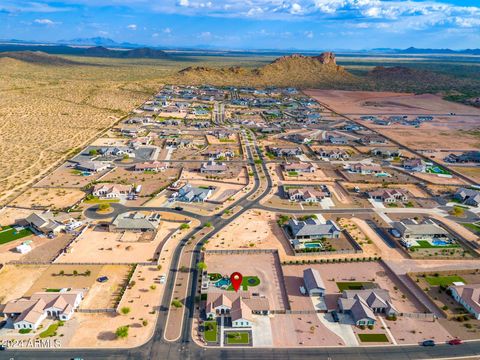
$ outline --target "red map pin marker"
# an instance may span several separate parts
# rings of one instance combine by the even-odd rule
[[[232,285],[235,291],[238,292],[242,283],[243,276],[238,272],[235,272],[231,274],[230,279]]]

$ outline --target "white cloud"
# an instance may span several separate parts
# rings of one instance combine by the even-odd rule
[[[35,18],[34,23],[47,26],[52,26],[60,23],[58,22],[56,22],[46,18],[42,18],[44,19],[36,19]]]
[[[305,31],[304,33],[305,37],[309,38],[310,39],[314,38],[314,34],[313,31]]]
[[[131,24],[127,26],[128,29],[133,30],[137,30],[137,25],[135,24]]]
[[[163,32],[167,34],[171,34],[172,32],[172,30],[171,29],[167,27],[168,28],[163,29]]]
[[[178,4],[183,7],[188,7],[189,5],[189,0],[179,0]]]

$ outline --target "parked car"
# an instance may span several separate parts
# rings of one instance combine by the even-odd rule
[[[422,342],[421,345],[424,346],[434,346],[436,345],[434,340],[426,340]]]
[[[183,207],[180,207],[178,206],[174,208],[174,210],[179,211],[183,211]]]
[[[306,295],[306,290],[304,286],[300,286],[299,291],[300,291],[302,295]]]
[[[165,275],[161,275],[159,279],[160,283],[160,284],[164,284],[166,281],[166,277]]]
[[[97,282],[103,283],[107,281],[108,281],[108,277],[106,276],[102,276],[98,278],[97,277]]]
[[[396,238],[400,238],[401,236],[400,232],[396,229],[392,229],[394,228],[390,229],[390,233]]]
[[[0,351],[3,351],[7,349],[8,348],[4,345],[0,345]]]
[[[463,343],[462,340],[458,339],[453,339],[449,341],[448,340],[448,344],[453,345],[461,345]]]
[[[334,321],[335,322],[339,322],[339,317],[337,312],[336,311],[332,311],[331,314]]]

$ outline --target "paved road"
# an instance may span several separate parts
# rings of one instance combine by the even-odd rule
[[[189,277],[190,294],[185,301],[185,313],[181,339],[176,342],[167,342],[163,340],[163,334],[165,327],[169,305],[174,286],[174,275],[178,268],[182,248],[189,237],[186,237],[175,250],[172,258],[171,273],[165,285],[165,291],[159,310],[159,316],[153,336],[145,345],[132,349],[126,349],[58,350],[33,350],[29,351],[9,350],[0,352],[0,360],[7,359],[66,359],[78,357],[86,359],[143,359],[147,360],[158,359],[166,360],[189,359],[250,359],[254,360],[263,359],[321,359],[340,360],[387,359],[391,360],[432,359],[451,357],[480,356],[480,341],[471,342],[458,346],[441,345],[430,348],[415,346],[363,347],[303,348],[282,349],[278,348],[245,348],[241,349],[225,348],[201,348],[193,342],[191,336],[191,328],[195,307],[194,300],[198,284],[196,280],[198,276],[195,264],[199,261],[202,240],[197,244],[191,264],[192,271]],[[214,235],[239,215],[250,209],[259,207],[259,200],[267,194],[272,182],[264,163],[261,164],[266,175],[268,187],[253,201],[248,200],[249,196],[257,191],[260,185],[258,170],[253,166],[255,185],[250,192],[229,207],[242,206],[240,213],[228,219],[224,219],[218,216],[211,216],[207,217],[185,212],[180,213],[199,219],[203,224],[207,221],[211,222],[215,229],[207,238]],[[249,145],[247,147],[248,156],[251,161],[253,156]],[[120,204],[115,204],[115,211],[123,211]],[[263,158],[255,141],[254,146],[259,156]],[[88,212],[87,216],[96,216],[94,212]],[[165,211],[173,211],[168,209],[159,208]],[[192,233],[198,229],[192,229]]]

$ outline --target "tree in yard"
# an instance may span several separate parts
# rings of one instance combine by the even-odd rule
[[[76,270],[74,270],[73,273],[74,276],[77,276],[78,275],[78,271]]]
[[[198,270],[202,271],[202,272],[207,269],[207,266],[205,262],[199,262],[197,265]]]
[[[124,338],[128,337],[129,327],[127,324],[126,326],[122,326],[118,327],[115,333],[117,338]]]
[[[99,210],[101,211],[105,211],[109,209],[110,208],[110,204],[106,203],[101,204],[99,206]]]
[[[90,276],[91,275],[91,271],[90,270],[86,270],[85,272],[85,276]]]
[[[128,315],[126,314],[130,313],[130,308],[128,307],[122,307],[121,309],[121,313],[125,315]]]
[[[184,223],[180,226],[181,231],[182,230],[189,229],[190,227],[188,224]]]
[[[95,149],[91,149],[89,152],[90,157],[91,156],[94,156],[98,154],[98,151]]]

